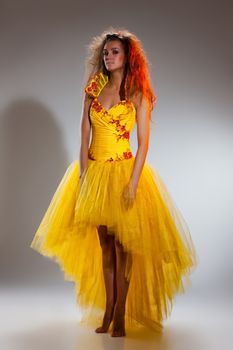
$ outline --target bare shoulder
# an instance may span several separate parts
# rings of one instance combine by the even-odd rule
[[[139,111],[143,109],[147,110],[148,108],[148,100],[143,96],[142,92],[136,92],[132,98],[131,99],[137,111]]]
[[[134,95],[133,99],[131,99],[135,107],[136,111],[136,121],[138,125],[141,124],[145,123],[145,121],[150,120],[151,111],[148,99],[140,92],[135,94]]]

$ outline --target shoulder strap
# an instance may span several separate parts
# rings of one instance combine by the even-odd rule
[[[97,97],[100,93],[101,91],[108,81],[108,75],[103,74],[103,72],[98,72],[93,76],[85,88],[85,92],[91,96],[93,97]]]

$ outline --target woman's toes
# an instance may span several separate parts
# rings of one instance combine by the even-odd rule
[[[109,328],[105,327],[101,326],[102,327],[99,327],[96,329],[95,330],[96,333],[106,333],[108,329]]]
[[[112,337],[118,337],[125,336],[126,335],[125,330],[121,329],[122,330],[113,330],[111,334]]]
[[[125,323],[124,316],[125,318],[124,311],[125,311],[124,308],[123,308],[116,306],[114,311],[114,315],[112,332],[111,336],[115,337],[124,336],[125,336]]]
[[[113,316],[113,309],[111,310],[106,310],[104,316],[102,324],[103,325],[99,327],[94,331],[97,333],[105,333],[107,332],[112,320]]]

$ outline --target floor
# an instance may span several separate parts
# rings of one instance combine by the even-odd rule
[[[128,332],[127,337],[115,338],[111,337],[110,333],[104,334],[96,334],[93,329],[80,326],[78,322],[79,312],[74,300],[74,294],[72,286],[63,290],[59,287],[48,288],[30,287],[5,287],[0,288],[0,349],[5,350],[45,350],[49,349],[64,350],[94,350],[128,349],[167,350],[228,350],[233,344],[233,306],[232,299],[213,298],[205,297],[197,298],[178,295],[174,303],[172,314],[170,318],[164,321],[164,331],[161,337],[148,330],[137,332]]]

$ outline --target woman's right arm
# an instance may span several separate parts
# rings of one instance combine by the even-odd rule
[[[80,156],[80,177],[81,177],[86,168],[88,159],[88,154],[89,144],[90,138],[91,124],[89,117],[89,110],[92,100],[86,92],[85,95],[83,103],[83,111],[81,121],[81,135]]]

